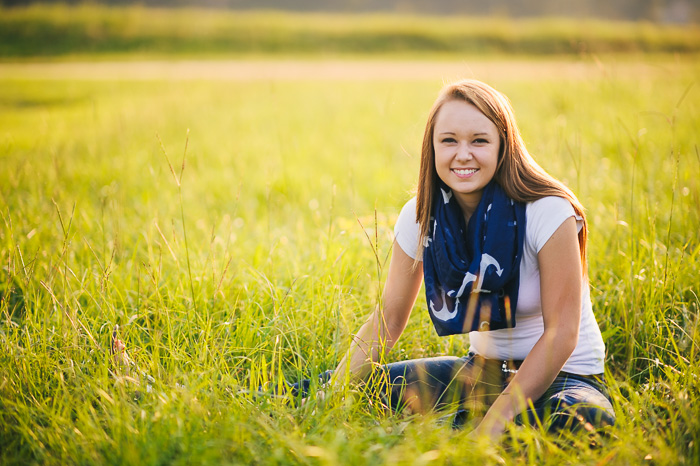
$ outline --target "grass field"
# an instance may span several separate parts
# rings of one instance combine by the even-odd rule
[[[191,75],[171,80],[168,73],[140,75],[123,64],[122,76],[84,62],[76,75],[44,64],[0,65],[0,442],[0,464],[89,464],[242,463],[297,464],[698,464],[700,460],[700,348],[700,240],[699,65],[690,57],[651,60],[608,57],[543,62],[507,59],[447,64],[421,62],[416,76],[377,70],[377,61],[345,63],[357,73],[325,74],[310,65],[292,76],[205,73],[190,62]],[[296,409],[275,399],[254,399],[240,391],[311,376],[334,367],[355,331],[379,299],[395,218],[416,183],[420,142],[427,113],[444,79],[460,71],[486,80],[511,98],[529,149],[546,169],[567,182],[587,207],[590,224],[590,276],[594,309],[608,348],[607,370],[619,423],[605,433],[554,437],[532,428],[513,428],[499,445],[473,445],[434,416],[393,415],[358,388],[348,385]],[[405,333],[389,360],[466,352],[467,337],[437,338],[420,297]],[[116,323],[139,369],[132,374],[141,386],[113,374],[108,341]],[[295,62],[266,61],[261,66],[295,66]]]

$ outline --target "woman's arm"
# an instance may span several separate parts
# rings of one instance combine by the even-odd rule
[[[395,241],[383,295],[383,307],[377,306],[368,319],[353,338],[350,348],[334,372],[333,383],[345,377],[348,371],[355,378],[364,378],[370,370],[371,363],[379,360],[379,356],[393,347],[403,331],[407,323],[421,284],[423,275],[422,264],[414,268],[414,260],[403,251]]]
[[[542,309],[544,324],[543,334],[528,355],[508,386],[493,404],[476,430],[475,434],[486,434],[494,438],[501,434],[507,422],[526,408],[529,400],[537,400],[552,383],[577,345],[580,321],[582,294],[582,268],[578,243],[576,220],[571,217],[564,221],[538,253]]]

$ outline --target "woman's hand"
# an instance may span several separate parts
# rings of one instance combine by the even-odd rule
[[[495,422],[488,426],[484,423],[483,419],[478,422],[478,426],[467,434],[467,439],[473,441],[477,441],[482,439],[486,439],[490,442],[495,442],[498,440],[505,430],[505,422]]]
[[[326,393],[322,390],[318,390],[316,393],[315,400],[318,401],[324,401],[326,396]],[[307,396],[301,400],[301,406],[304,406],[311,398],[311,396]]]

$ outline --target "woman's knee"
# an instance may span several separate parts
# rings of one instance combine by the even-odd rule
[[[582,429],[591,431],[615,424],[615,413],[609,399],[597,388],[589,384],[579,381],[572,383],[568,383],[563,389],[550,391],[534,404],[534,409],[529,409],[515,421],[524,424],[537,425],[541,424],[547,431],[558,431],[562,430],[577,431]]]
[[[391,404],[394,409],[410,408],[411,412],[425,412],[444,404],[452,402],[461,397],[465,369],[468,365],[466,358],[446,357],[440,357],[405,361],[391,364],[385,366],[383,373],[389,394]]]

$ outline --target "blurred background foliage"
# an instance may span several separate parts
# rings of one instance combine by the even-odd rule
[[[624,13],[629,2],[607,2],[620,7],[616,12],[591,7],[599,0],[577,3],[566,14],[558,8],[546,9],[552,2],[530,2],[534,5],[528,18],[519,17],[527,10],[508,7],[494,10],[477,7],[452,10],[447,7],[455,2],[436,2],[433,9],[417,8],[424,3],[378,2],[374,10],[365,2],[347,2],[347,7],[353,14],[339,13],[338,2],[331,2],[323,8],[310,2],[255,2],[256,11],[250,10],[252,2],[231,2],[224,5],[237,6],[241,9],[192,8],[194,2],[173,2],[183,8],[154,8],[171,3],[146,1],[142,4],[116,7],[116,2],[73,5],[59,3],[0,7],[0,59],[15,59],[25,57],[52,57],[101,54],[162,56],[185,55],[231,56],[272,55],[316,56],[343,55],[417,55],[440,56],[487,55],[495,53],[535,55],[545,54],[620,53],[697,53],[700,49],[700,29],[695,21],[698,0],[681,2],[685,6],[674,9],[672,2],[634,2],[643,21],[631,21],[640,17]],[[499,2],[504,5],[524,5],[524,2]],[[590,11],[579,10],[588,4]]]
[[[338,12],[353,13],[364,12],[424,13],[440,15],[494,15],[518,17],[544,16],[585,17],[621,20],[642,20],[681,23],[697,22],[700,11],[700,0],[579,0],[574,2],[553,0],[434,0],[430,1],[416,0],[102,0],[86,2],[82,0],[0,0],[0,5],[11,6],[23,6],[36,3],[53,3],[76,4],[84,3],[112,5],[139,5],[159,7],[201,7],[244,10],[257,9],[267,9],[312,12]]]

